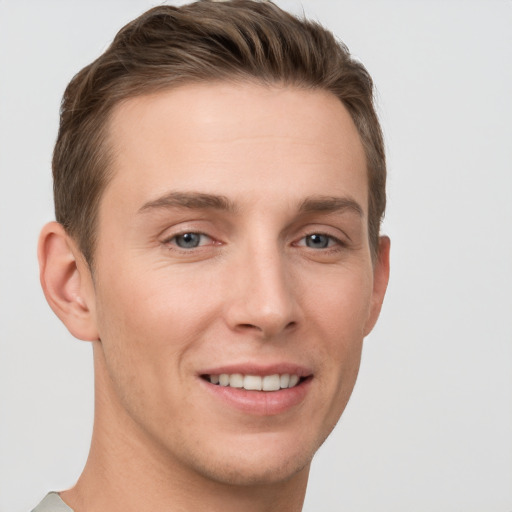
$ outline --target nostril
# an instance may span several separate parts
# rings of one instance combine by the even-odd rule
[[[260,326],[248,323],[242,323],[237,326],[239,330],[254,330],[263,332],[267,330],[264,326]],[[284,326],[284,330],[290,330],[296,327],[297,323],[294,321],[290,322]]]
[[[245,324],[239,324],[239,326],[238,327],[242,329],[252,329],[261,330],[261,328],[260,328],[255,325],[247,323],[243,323]]]

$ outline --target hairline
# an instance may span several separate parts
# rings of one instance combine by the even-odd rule
[[[101,205],[107,189],[115,174],[114,165],[117,154],[113,139],[113,128],[116,112],[126,103],[137,98],[149,97],[193,85],[216,85],[227,84],[236,86],[253,85],[269,88],[289,88],[306,91],[318,91],[330,94],[340,102],[347,111],[354,125],[363,148],[367,185],[367,201],[368,215],[367,219],[369,244],[373,262],[377,259],[379,249],[372,240],[370,230],[371,215],[370,208],[371,195],[370,184],[370,163],[365,142],[348,105],[332,90],[326,86],[313,84],[297,80],[275,79],[257,76],[241,71],[234,71],[226,72],[222,69],[219,77],[184,77],[176,79],[172,77],[164,78],[157,82],[149,82],[140,92],[132,91],[124,96],[113,99],[110,103],[105,105],[98,117],[99,125],[98,135],[101,139],[97,152],[101,168],[99,174],[102,184],[94,206],[91,211],[92,215],[89,231],[85,237],[71,235],[80,249],[92,273],[93,272],[98,232],[98,222]]]

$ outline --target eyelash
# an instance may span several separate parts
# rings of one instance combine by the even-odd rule
[[[174,234],[173,236],[166,239],[162,242],[166,245],[171,245],[176,246],[177,250],[186,251],[186,252],[202,247],[206,245],[215,245],[213,244],[201,244],[199,241],[199,245],[192,247],[180,247],[176,241],[178,239],[185,236],[190,235],[198,236],[203,239],[206,238],[211,241],[214,242],[212,238],[204,233],[193,231],[185,231],[185,232]]]
[[[171,237],[167,238],[162,242],[167,246],[172,245],[177,250],[187,252],[209,245],[219,245],[214,239],[205,233],[194,231],[183,231],[185,232],[175,234]],[[314,251],[319,250],[335,252],[347,246],[346,242],[343,241],[338,238],[326,233],[318,232],[315,232],[302,236],[297,243],[292,244],[299,247],[305,247]],[[187,235],[200,237],[197,245],[189,247],[181,247],[176,241],[182,237],[186,237]],[[306,244],[308,240],[313,237],[326,237],[328,246],[324,247],[312,247]],[[205,243],[201,244],[201,239],[205,238],[211,242],[209,243]]]
[[[317,250],[330,251],[334,252],[342,249],[347,246],[347,243],[334,236],[327,233],[319,232],[312,232],[302,237],[295,245],[308,248],[308,249]],[[307,245],[307,239],[313,237],[323,237],[327,238],[328,247],[311,247]]]

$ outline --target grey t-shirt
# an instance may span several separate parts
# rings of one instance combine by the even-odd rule
[[[74,511],[63,502],[58,493],[54,492],[49,492],[45,497],[31,512],[72,512]]]

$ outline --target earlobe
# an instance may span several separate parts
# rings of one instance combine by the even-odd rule
[[[379,237],[379,250],[376,263],[375,261],[373,276],[373,288],[369,315],[368,320],[365,326],[364,335],[365,336],[369,334],[375,325],[379,316],[389,280],[390,266],[390,239],[386,236]]]
[[[39,238],[38,251],[41,284],[48,303],[54,312],[65,325],[73,336],[84,341],[94,341],[98,339],[98,335],[95,318],[94,290],[89,268],[80,252],[61,224],[53,221],[43,227]]]

